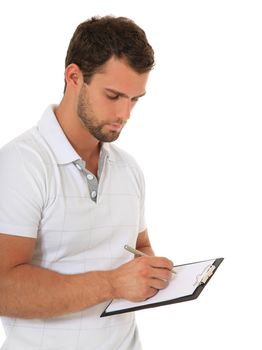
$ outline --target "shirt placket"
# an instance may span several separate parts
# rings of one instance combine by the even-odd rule
[[[101,152],[98,167],[98,177],[97,177],[91,172],[87,169],[86,168],[86,162],[81,159],[74,161],[74,165],[78,168],[77,169],[83,173],[87,181],[88,186],[91,200],[95,202],[96,204],[98,196],[98,192],[99,180],[102,174],[105,163],[108,156],[107,152],[106,151],[102,149]]]
[[[98,187],[98,180],[94,174],[93,174],[85,168],[85,163],[82,159],[75,161],[74,163],[78,170],[82,172],[84,175],[87,181],[88,186],[91,200],[95,202],[97,201]]]

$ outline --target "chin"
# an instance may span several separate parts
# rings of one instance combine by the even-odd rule
[[[99,139],[99,140],[103,142],[110,142],[108,143],[116,141],[120,135],[120,133],[112,132],[106,135],[102,135],[104,136]]]

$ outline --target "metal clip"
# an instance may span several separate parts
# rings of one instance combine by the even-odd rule
[[[216,266],[215,265],[211,265],[208,270],[203,277],[200,282],[200,284],[205,284],[210,277],[211,277],[213,273],[216,268]]]

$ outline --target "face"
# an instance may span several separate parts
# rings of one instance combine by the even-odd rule
[[[94,137],[101,142],[111,142],[117,139],[128,120],[131,112],[134,106],[145,93],[145,89],[148,77],[148,73],[138,74],[123,61],[112,57],[105,65],[103,71],[94,75],[89,84],[83,83],[79,95],[77,109],[77,113],[80,120],[85,129]]]

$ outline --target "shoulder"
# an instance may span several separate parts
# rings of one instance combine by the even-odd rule
[[[126,166],[136,169],[139,171],[141,171],[141,169],[134,157],[127,152],[120,148],[114,144],[107,144],[105,147],[105,148],[109,155],[109,159],[119,165]]]
[[[2,166],[6,163],[11,164],[16,168],[21,164],[28,165],[30,168],[35,167],[42,167],[44,163],[48,162],[46,147],[42,138],[38,131],[37,127],[33,127],[9,142],[0,149],[0,159]]]
[[[120,170],[120,168],[125,169],[126,173],[127,174],[138,184],[140,188],[144,188],[145,184],[144,176],[141,168],[133,156],[132,156],[127,152],[123,150],[117,146],[113,144],[106,144],[105,148],[109,155],[109,160],[111,164],[111,166],[115,168],[115,170]]]
[[[32,188],[36,188],[40,190],[45,188],[47,183],[51,177],[53,165],[52,160],[47,150],[47,147],[41,137],[36,126],[23,133],[14,139],[0,149],[0,159],[1,169],[0,180],[3,185],[15,182],[25,189]]]

